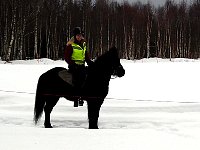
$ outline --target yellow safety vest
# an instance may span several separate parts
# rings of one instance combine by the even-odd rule
[[[74,60],[76,64],[81,65],[85,64],[85,56],[86,48],[86,44],[84,41],[83,46],[83,48],[77,44],[75,43],[70,44],[72,45],[73,50],[72,57],[71,55],[72,60]]]

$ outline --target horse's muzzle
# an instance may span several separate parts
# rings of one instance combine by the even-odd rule
[[[119,77],[123,77],[125,74],[125,68],[124,70],[123,66],[119,65],[121,66],[119,66],[115,69],[114,74],[115,75]]]

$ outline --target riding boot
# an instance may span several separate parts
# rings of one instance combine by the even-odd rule
[[[74,107],[78,107],[79,105],[79,100],[77,99],[78,100],[74,100]]]
[[[76,91],[76,96],[77,94],[76,98],[77,98],[74,102],[74,107],[83,106],[84,102],[81,96],[82,94],[81,88],[77,88]]]
[[[83,89],[79,88],[77,90],[78,94],[77,94],[79,98],[78,99],[78,104],[79,106],[83,106],[84,102],[82,98],[82,93],[83,95],[82,90]]]
[[[72,82],[74,86],[74,95],[73,93],[74,97],[74,101],[73,99],[74,103],[74,107],[78,107],[79,105],[79,95],[80,97],[79,90],[79,84],[76,76],[74,75],[72,79]]]
[[[75,93],[74,96],[75,94],[74,103],[74,107],[83,106],[82,103],[79,103],[81,99],[80,87],[79,89],[79,87],[75,87],[75,91],[74,89]]]

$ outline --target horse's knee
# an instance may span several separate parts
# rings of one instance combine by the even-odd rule
[[[58,100],[53,102],[52,100],[52,103],[46,103],[45,108],[44,106],[44,111],[48,113],[52,113],[50,112],[52,111],[54,106],[57,104]]]
[[[50,114],[53,109],[54,108],[47,105],[44,107],[44,112],[47,113],[49,113]]]

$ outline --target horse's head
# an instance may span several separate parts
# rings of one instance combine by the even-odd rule
[[[120,77],[124,76],[125,72],[124,68],[123,67],[120,62],[120,59],[118,55],[118,51],[116,47],[112,47],[111,49],[102,55],[97,58],[94,63],[94,65],[92,65],[90,70],[93,71],[95,70],[96,74],[101,75],[102,73],[104,74],[111,75],[115,76]]]
[[[107,53],[108,53],[109,63],[111,67],[111,75],[119,77],[121,77],[125,75],[125,71],[123,67],[120,62],[120,57],[119,59],[118,51],[116,47],[112,47]]]

